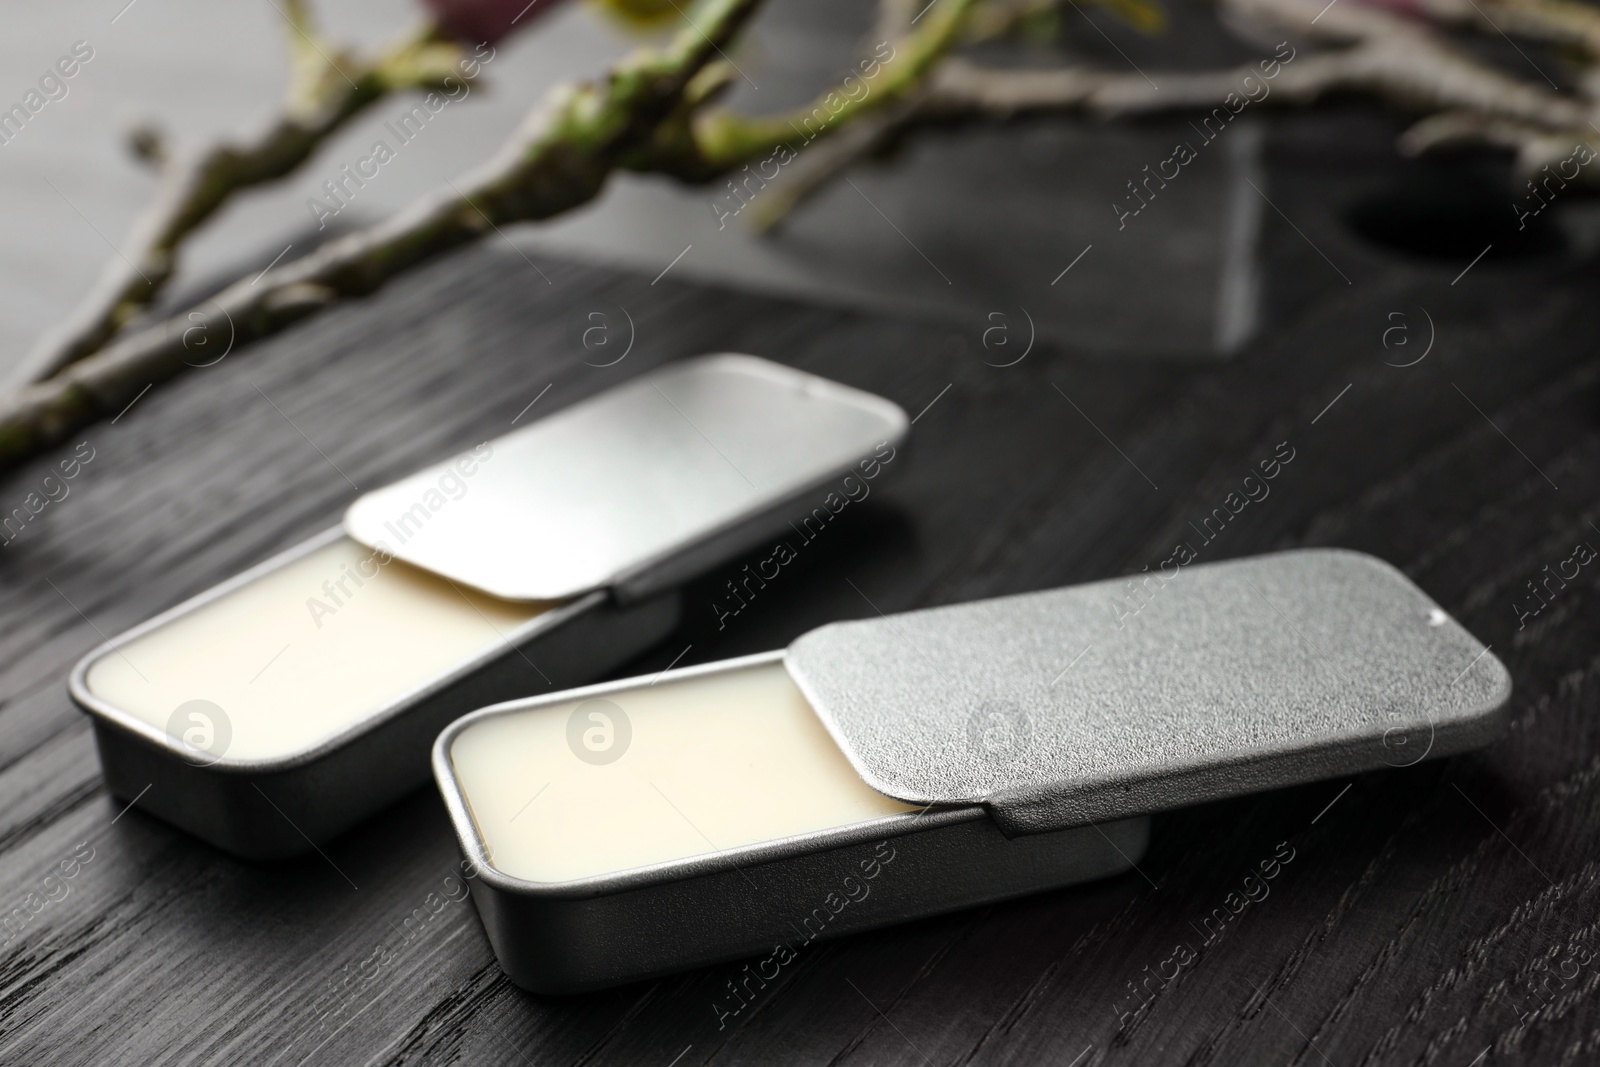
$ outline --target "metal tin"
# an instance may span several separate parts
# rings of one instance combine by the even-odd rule
[[[467,709],[527,691],[530,659],[558,686],[579,684],[609,670],[654,644],[676,626],[680,610],[676,591],[623,608],[598,591],[537,616],[505,635],[507,642],[480,657],[463,662],[373,716],[311,748],[281,759],[210,758],[162,730],[93,694],[85,677],[96,659],[344,536],[335,527],[131,629],[79,661],[68,680],[71,697],[91,715],[103,774],[110,792],[222,849],[253,860],[283,859],[309,852],[416,788],[426,779],[426,754],[437,732]]]
[[[781,950],[798,953],[811,942],[1113,875],[1136,864],[1148,842],[1148,819],[1137,818],[1016,838],[1007,838],[980,805],[960,805],[892,815],[832,830],[795,836],[595,877],[541,884],[511,876],[493,866],[449,756],[456,737],[482,720],[581,699],[616,695],[642,685],[643,679],[628,679],[489,707],[447,727],[434,746],[434,772],[458,836],[473,896],[495,954],[511,980],[532,992],[564,994],[603,988],[692,968]],[[883,872],[864,899],[835,912],[824,904],[847,876],[859,877],[876,860]],[[650,684],[781,662],[782,651],[665,672]]]
[[[529,692],[529,660],[557,688],[586,682],[628,660],[672,631],[680,615],[676,583],[750,546],[784,521],[795,504],[871,460],[876,446],[901,442],[909,425],[902,410],[886,400],[753,357],[724,354],[671,364],[490,443],[505,461],[482,467],[468,492],[429,518],[425,536],[388,539],[383,528],[389,508],[422,498],[444,468],[443,464],[356,500],[343,526],[307,541],[107,642],[80,660],[68,680],[71,698],[92,717],[105,780],[112,793],[234,854],[261,861],[305,854],[426,781],[429,746],[441,728],[468,710]],[[94,694],[88,683],[90,667],[119,648],[347,536],[382,550],[398,560],[509,601],[558,600],[560,604],[502,633],[502,645],[451,666],[335,736],[280,758],[248,759],[200,753],[166,731]],[[541,538],[584,548],[586,569],[555,568],[562,580],[534,588],[519,557]],[[650,504],[671,509],[670,536],[638,537],[634,527],[651,523]],[[608,497],[620,484],[641,495],[620,507]],[[586,461],[570,452],[574,427],[591,453]],[[716,407],[732,403],[747,417],[713,419]],[[640,408],[640,396],[660,398],[654,413]]]
[[[1147,812],[1386,766],[1402,766],[1487,743],[1505,728],[1511,680],[1500,662],[1394,567],[1353,551],[1307,550],[1173,570],[1167,573],[825,626],[798,638],[786,651],[667,673],[684,678],[780,661],[867,785],[925,810],[855,826],[560,884],[529,883],[494,868],[451,760],[456,738],[484,718],[624,692],[639,682],[619,682],[487,708],[448,727],[434,747],[434,769],[474,881],[474,896],[495,953],[514,982],[537,992],[574,992],[765,952],[795,940],[794,919],[883,840],[911,860],[893,891],[827,932],[841,934],[1115,873],[1135,864],[1147,841]]]
[[[820,627],[792,642],[785,659],[791,675],[865,780],[882,793],[913,804],[982,802],[1009,833],[1028,833],[1160,810],[1389,766],[1403,766],[1487,744],[1506,728],[1510,675],[1490,651],[1393,566],[1366,554],[1332,548],[1284,552],[1072,587]],[[1020,740],[1006,760],[987,759],[963,741],[976,714],[1003,718]]]

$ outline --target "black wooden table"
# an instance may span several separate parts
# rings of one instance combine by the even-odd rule
[[[1354,200],[1397,186],[1385,129],[1334,114],[1281,128],[1271,141],[1272,204],[1265,244],[1267,330],[1241,359],[1217,367],[1091,362],[1043,344],[1005,369],[980,342],[987,324],[926,326],[540,259],[544,278],[499,238],[140,400],[129,414],[81,435],[93,458],[0,555],[0,904],[14,918],[0,945],[0,1064],[677,1063],[1427,1064],[1582,1063],[1599,1057],[1600,788],[1595,564],[1538,601],[1528,591],[1585,543],[1598,547],[1600,265],[1568,249],[1520,259],[1405,256],[1361,240],[1345,221]],[[105,794],[88,726],[63,691],[70,664],[97,641],[334,522],[352,495],[506,428],[532,400],[544,415],[666,360],[720,348],[757,353],[887,395],[918,416],[903,463],[723,629],[711,605],[742,559],[690,587],[683,629],[622,674],[770,649],[829,619],[986,597],[1129,573],[1158,560],[1284,441],[1296,458],[1200,555],[1215,560],[1300,545],[1344,545],[1392,560],[1504,658],[1516,681],[1510,734],[1481,753],[1162,815],[1140,870],[1103,882],[811,947],[737,1020],[720,1030],[714,1009],[734,964],[576,999],[535,998],[508,984],[493,960],[472,907],[446,893],[456,854],[438,798],[425,789],[302,864],[261,867],[234,861]],[[588,312],[626,307],[637,332],[629,357],[604,370],[581,361]],[[70,448],[0,482],[6,512],[33,491]],[[1166,298],[1127,277],[1125,295],[1160,316]],[[1445,219],[1448,239],[1475,242],[1471,212]],[[1277,877],[1255,884],[1245,877],[1275,857]]]

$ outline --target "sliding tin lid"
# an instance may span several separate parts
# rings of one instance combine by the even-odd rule
[[[865,780],[891,797],[918,804],[983,802],[1006,833],[1035,833],[1387,766],[1399,766],[1489,742],[1502,728],[1511,679],[1499,660],[1397,570],[1373,557],[1341,550],[1303,550],[1168,571],[1068,588],[822,627],[799,638],[787,649],[786,666]]]
[[[565,599],[634,576],[637,596],[683,574],[671,564],[690,554],[704,566],[748,546],[748,539],[730,535],[783,505],[831,482],[883,444],[900,441],[909,427],[904,410],[886,399],[751,356],[719,353],[659,368],[447,462],[360,497],[346,512],[344,527],[353,538],[415,565],[510,601]]]

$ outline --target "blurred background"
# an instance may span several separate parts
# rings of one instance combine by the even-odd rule
[[[999,313],[1081,353],[1195,361],[1226,358],[1258,334],[1266,314],[1258,244],[1264,217],[1275,214],[1269,154],[1325,153],[1309,165],[1350,166],[1352,148],[1371,149],[1376,165],[1349,175],[1328,210],[1367,242],[1462,265],[1487,243],[1493,258],[1561,249],[1584,256],[1596,246],[1600,213],[1575,195],[1529,227],[1516,225],[1520,187],[1507,152],[1419,163],[1384,151],[1408,123],[1372,107],[1333,108],[1345,136],[1334,142],[1316,127],[1273,144],[1269,132],[1282,113],[1250,108],[1129,226],[1116,216],[1133,182],[1195,131],[1187,115],[1109,122],[1073,117],[915,132],[885,157],[852,166],[773,232],[754,234],[749,218],[720,220],[714,202],[728,194],[722,182],[687,187],[667,177],[619,174],[597,202],[515,235],[530,248],[656,273],[670,264],[684,276],[759,290],[982,325]],[[155,174],[128,148],[130,131],[149,127],[180,147],[254,130],[277,108],[287,78],[287,14],[275,3],[204,4],[197,0],[78,0],[7,10],[0,50],[16,98],[79,40],[94,51],[68,88],[0,149],[7,254],[0,262],[0,370],[13,363],[88,290],[155,190]],[[470,96],[455,102],[323,228],[306,203],[421,96],[413,91],[386,97],[329,139],[296,174],[239,195],[188,244],[181,275],[153,312],[169,312],[249,270],[299,257],[326,238],[381,219],[488,157],[551,85],[594,77],[633,46],[666,40],[674,23],[642,28],[593,3],[534,5],[523,26],[497,44]],[[1212,6],[1194,3],[1153,6],[1131,2],[1062,4],[1045,30],[986,47],[980,58],[997,67],[1083,65],[1128,73],[1226,69],[1271,52],[1224,30]],[[772,0],[737,44],[730,106],[756,114],[805,103],[849,71],[875,20],[875,5],[854,0]],[[326,39],[370,51],[421,18],[415,0],[324,0],[313,9]],[[1561,70],[1534,42],[1522,47],[1485,33],[1476,50],[1505,55],[1530,78]],[[1349,283],[1331,259],[1317,283]]]
[[[1268,204],[1247,182],[1265,190],[1263,114],[1248,114],[1132,225],[1120,230],[1112,207],[1143,168],[1169,156],[1175,138],[1192,135],[1183,117],[1128,125],[1053,119],[1004,130],[978,127],[916,135],[889,160],[852,168],[853,186],[837,179],[778,232],[758,237],[740,219],[720,228],[711,205],[723,183],[691,188],[661,177],[621,174],[599,201],[547,225],[520,228],[515,240],[565,255],[625,265],[653,275],[692,245],[674,270],[724,284],[979,323],[1001,311],[1083,351],[1208,361],[1234,352],[1260,328],[1258,237]],[[36,77],[81,39],[95,50],[62,99],[52,102],[0,151],[7,255],[0,260],[0,363],[16,360],[88,290],[156,188],[155,175],[127,147],[129,130],[150,123],[179,145],[249,131],[276,110],[286,79],[285,15],[271,3],[203,3],[198,0],[97,0],[17,7],[5,13],[0,55],[19,99]],[[468,99],[453,103],[321,232],[306,204],[421,94],[385,98],[329,140],[297,174],[239,196],[193,240],[180,278],[159,308],[186,306],[195,295],[270,262],[292,242],[292,259],[326,237],[382,218],[489,156],[550,85],[594,76],[630,48],[666,35],[630,27],[591,4],[573,3],[541,15],[536,24],[501,41]],[[760,114],[798,105],[848,71],[875,18],[874,5],[856,0],[774,0],[736,48],[731,106]],[[1056,63],[1072,58],[1129,71],[1150,65],[1203,70],[1248,61],[1257,51],[1228,36],[1203,5],[1174,6],[1162,33],[1147,33],[1105,6],[1066,7],[1057,43],[1011,43],[994,50],[1002,63]],[[314,9],[329,39],[372,49],[420,17],[409,0],[324,0]],[[1092,245],[1079,271],[1061,273]]]

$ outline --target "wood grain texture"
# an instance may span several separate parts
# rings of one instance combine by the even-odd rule
[[[540,259],[544,278],[497,237],[383,293],[204,370],[85,435],[95,458],[0,556],[0,907],[20,907],[85,842],[94,854],[0,950],[0,1063],[1005,1064],[1547,1064],[1592,1062],[1600,1051],[1600,959],[1578,966],[1600,929],[1600,719],[1595,715],[1599,569],[1589,566],[1521,630],[1512,603],[1582,540],[1600,546],[1600,430],[1596,427],[1600,264],[1572,257],[1477,265],[1409,261],[1358,242],[1338,220],[1350,195],[1385,178],[1381,132],[1332,115],[1274,136],[1267,260],[1269,330],[1240,361],[1210,369],[1086,361],[1042,344],[1013,368],[985,366],[981,330],[920,325]],[[809,948],[726,1029],[712,1010],[734,965],[574,999],[535,998],[500,975],[469,902],[427,909],[457,859],[440,803],[425,789],[304,863],[264,868],[233,861],[104,794],[87,722],[66,700],[64,675],[95,642],[334,522],[350,496],[500,431],[549,386],[524,419],[546,414],[666,360],[720,348],[755,352],[889,396],[921,418],[892,472],[721,630],[711,603],[744,559],[690,586],[683,629],[622,674],[769,649],[825,621],[1103,578],[1157,562],[1282,441],[1296,453],[1270,490],[1199,551],[1206,561],[1301,545],[1344,545],[1391,559],[1497,652],[1516,679],[1511,733],[1482,753],[1165,814],[1138,873]],[[626,307],[638,334],[628,359],[605,370],[584,365],[579,338],[590,311]],[[1386,367],[1380,337],[1400,311],[1420,341],[1422,307],[1438,327],[1434,352],[1413,368]],[[1261,899],[1207,928],[1262,860],[1289,853]],[[6,510],[38,485],[57,455],[0,484]],[[1161,314],[1162,296],[1127,278],[1127,298]],[[1183,943],[1195,953],[1170,980],[1152,977]]]

